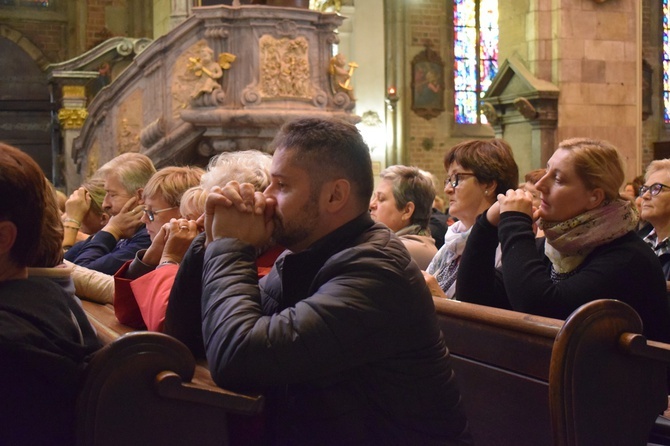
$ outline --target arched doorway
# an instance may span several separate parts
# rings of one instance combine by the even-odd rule
[[[46,76],[35,59],[18,44],[11,39],[0,37],[0,59],[4,68],[0,74],[0,140],[17,147],[29,154],[40,166],[48,178],[53,181],[53,161],[51,137],[51,113],[50,96]],[[19,41],[25,41],[24,37]]]

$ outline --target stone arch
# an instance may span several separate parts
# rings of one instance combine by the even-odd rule
[[[53,181],[54,173],[53,167],[51,109],[49,89],[45,69],[49,62],[42,51],[21,33],[7,26],[0,25],[0,58],[3,62],[3,69],[0,74],[0,139],[28,153],[40,166],[47,177]]]
[[[17,45],[32,58],[40,69],[44,71],[50,62],[41,50],[29,39],[21,33],[5,25],[0,25],[0,38],[6,38]]]

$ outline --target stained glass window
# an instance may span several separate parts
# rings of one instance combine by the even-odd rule
[[[481,100],[484,94],[498,70],[498,0],[454,0],[454,48],[455,118],[457,123],[471,124],[486,123],[486,118],[481,111]]]
[[[43,7],[48,8],[54,1],[46,0],[0,0],[0,6],[16,6],[39,7]]]
[[[663,89],[664,111],[664,121],[666,124],[670,124],[670,11],[669,0],[663,0]]]

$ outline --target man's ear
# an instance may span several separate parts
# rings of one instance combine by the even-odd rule
[[[325,206],[327,211],[333,213],[338,211],[348,203],[351,192],[351,185],[349,181],[345,179],[338,179],[333,181],[324,183],[323,188],[325,193],[321,196],[324,196]]]
[[[10,221],[4,220],[6,221],[0,221],[0,254],[4,254],[9,253],[14,244],[16,240],[17,234],[17,229],[15,225]]]
[[[100,223],[103,227],[109,222],[110,216],[108,213],[104,212],[100,215]]]
[[[590,196],[589,201],[587,205],[587,210],[591,210],[596,208],[601,205],[605,198],[605,194],[603,188],[595,188],[590,192]]]
[[[136,192],[136,196],[138,200],[138,203],[141,204],[143,203],[143,192],[144,188],[138,188]]]

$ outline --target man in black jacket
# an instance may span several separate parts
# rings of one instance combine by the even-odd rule
[[[354,125],[331,120],[303,119],[286,124],[275,139],[270,186],[261,194],[247,184],[229,183],[223,189],[214,187],[207,200],[205,222],[207,242],[203,272],[202,316],[205,347],[212,376],[219,386],[241,390],[261,390],[267,395],[268,444],[358,445],[363,444],[442,445],[471,444],[446,348],[436,320],[432,299],[421,273],[398,238],[385,226],[373,223],[367,210],[374,183],[368,149]],[[280,256],[270,274],[258,282],[254,263],[257,250],[273,238],[288,249]]]

